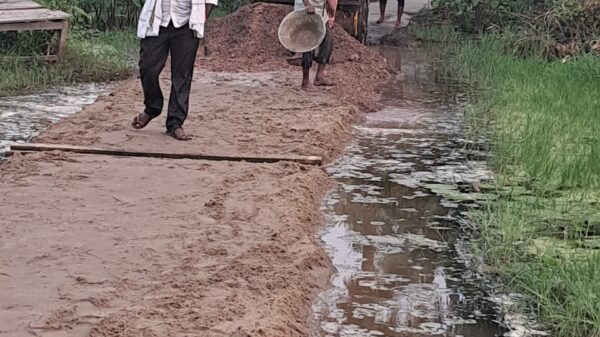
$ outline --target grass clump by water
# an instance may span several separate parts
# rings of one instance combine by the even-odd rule
[[[502,36],[484,35],[479,41],[468,41],[454,46],[453,74],[482,88],[478,100],[468,110],[471,132],[476,133],[492,129],[491,143],[494,154],[491,164],[497,175],[497,197],[483,209],[473,214],[474,220],[482,226],[482,248],[488,262],[517,290],[528,295],[530,309],[538,314],[541,322],[557,336],[599,337],[600,333],[600,98],[600,59],[592,55],[583,55],[566,62],[548,62],[541,58],[518,58],[504,52]],[[512,188],[520,193],[511,193]]]
[[[71,84],[81,82],[118,80],[130,77],[135,70],[135,55],[138,49],[138,42],[133,31],[143,2],[123,0],[97,1],[85,0],[37,0],[40,4],[51,9],[64,11],[70,15],[70,26],[65,57],[58,64],[50,64],[37,59],[22,59],[23,56],[38,56],[47,54],[48,50],[54,48],[57,37],[57,33],[44,31],[22,32],[0,32],[0,96],[20,93],[57,85]]]
[[[459,71],[466,80],[479,82],[485,88],[483,103],[475,113],[474,118],[485,117],[482,110],[491,113],[496,126],[495,145],[496,154],[494,164],[501,173],[513,175],[520,169],[530,178],[529,183],[537,190],[587,189],[600,186],[600,100],[597,93],[600,88],[600,58],[593,56],[583,56],[569,62],[548,62],[536,58],[520,59],[503,54],[497,39],[492,36],[477,42],[467,43],[457,55]]]
[[[131,77],[135,70],[135,59],[138,48],[138,42],[133,31],[92,32],[76,31],[70,33],[69,39],[65,56],[61,62],[53,64],[37,59],[27,60],[14,57],[26,51],[27,46],[33,44],[23,43],[18,47],[16,43],[13,50],[3,50],[4,57],[0,60],[0,96],[15,94],[45,88],[52,86],[82,82],[100,82],[125,79]],[[28,52],[36,52],[35,48]]]

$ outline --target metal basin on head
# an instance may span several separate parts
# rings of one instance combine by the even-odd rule
[[[307,14],[304,9],[291,12],[283,19],[279,27],[278,36],[280,43],[287,49],[293,52],[301,53],[311,51],[317,48],[324,39],[326,30],[325,23],[319,15],[315,14]]]

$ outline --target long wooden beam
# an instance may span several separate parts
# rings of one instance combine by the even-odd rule
[[[159,158],[182,159],[208,160],[211,161],[242,161],[254,163],[273,163],[283,161],[288,161],[311,165],[322,165],[322,157],[318,156],[262,156],[244,155],[240,156],[234,155],[217,155],[211,154],[189,153],[156,152],[142,151],[137,151],[79,146],[37,143],[30,143],[28,144],[10,144],[10,152],[14,153],[19,152],[25,153],[32,152],[55,151],[89,154],[131,157],[144,157]]]

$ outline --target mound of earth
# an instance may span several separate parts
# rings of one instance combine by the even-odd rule
[[[208,68],[215,71],[238,72],[251,72],[281,70],[297,71],[300,83],[300,67],[297,59],[294,67],[289,61],[294,55],[280,44],[277,35],[279,25],[285,16],[292,10],[292,6],[263,3],[257,3],[243,7],[227,17],[210,22],[206,31],[204,63]],[[377,110],[379,97],[375,88],[388,78],[387,63],[383,57],[357,41],[340,26],[336,25],[333,30],[334,36],[334,50],[329,71],[337,85],[332,89],[340,99],[357,105],[365,111]]]
[[[291,10],[292,6],[257,3],[252,5],[245,6],[227,17],[210,22],[206,32],[206,43],[209,57],[218,59],[226,62],[216,62],[213,66],[245,70],[255,70],[254,66],[264,71],[265,62],[283,61],[292,54],[279,43],[277,33],[280,22]],[[230,62],[230,59],[237,60],[243,60],[243,62]]]

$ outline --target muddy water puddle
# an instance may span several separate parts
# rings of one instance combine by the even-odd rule
[[[38,94],[8,97],[0,97],[0,158],[11,142],[27,142],[50,124],[82,110],[85,106],[94,102],[98,96],[108,93],[109,89],[106,85],[98,84],[88,84],[72,87],[65,87]]]
[[[465,211],[478,205],[471,201],[458,202],[436,195],[434,187],[446,186],[449,190],[487,181],[490,175],[485,164],[485,152],[479,151],[482,146],[466,140],[463,116],[463,103],[466,99],[459,86],[453,83],[436,83],[432,78],[432,70],[424,63],[405,61],[397,79],[383,88],[385,108],[380,112],[368,115],[364,124],[355,128],[355,140],[347,149],[343,158],[327,169],[337,182],[323,206],[329,225],[321,236],[337,270],[332,282],[334,287],[322,294],[315,308],[321,336],[470,336],[474,337],[501,336],[508,332],[498,324],[497,303],[485,292],[484,281],[471,265],[478,259],[472,255],[467,233],[461,225]],[[398,63],[399,58],[388,55],[399,52],[394,48],[382,48],[382,52],[392,62]]]

